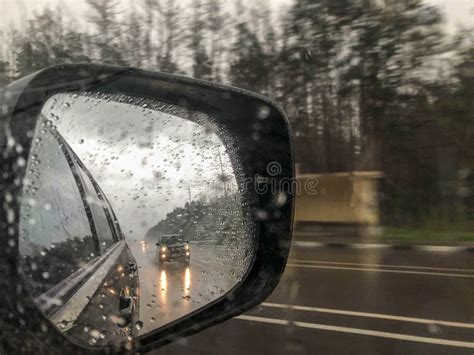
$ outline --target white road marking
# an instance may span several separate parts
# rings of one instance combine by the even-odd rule
[[[449,346],[453,347],[470,348],[474,349],[474,342],[469,342],[435,338],[416,336],[404,334],[377,331],[355,328],[344,327],[327,325],[295,321],[291,322],[287,320],[262,317],[243,315],[234,318],[237,319],[264,323],[282,325],[293,325],[298,327],[346,333],[371,336],[385,338],[424,343]]]
[[[292,242],[292,246],[305,247],[322,247],[326,245],[326,243],[316,242],[295,241],[294,241]]]
[[[357,244],[355,244],[349,245],[353,248],[358,249],[386,249],[391,247],[391,245],[389,244],[372,244],[361,243]]]
[[[283,319],[266,318],[262,317],[253,316],[245,315],[241,315],[234,317],[234,319],[256,321],[272,324],[285,325],[289,325],[291,322],[287,320]]]
[[[361,268],[332,266],[316,265],[310,265],[294,264],[288,263],[287,266],[292,267],[309,268],[322,269],[345,270],[355,271],[374,272],[396,273],[403,274],[429,275],[432,276],[443,276],[465,278],[474,278],[474,275],[464,274],[437,273],[433,272],[412,271],[404,270],[389,270],[376,268],[370,269],[372,268]]]
[[[418,318],[399,316],[383,314],[363,312],[350,311],[344,310],[332,309],[313,307],[293,305],[282,304],[274,303],[262,303],[262,306],[267,307],[287,309],[292,309],[304,311],[345,315],[360,317],[383,319],[426,324],[433,324],[446,326],[463,328],[474,329],[474,323],[467,323],[447,321],[439,320]]]
[[[289,260],[290,263],[301,263],[320,264],[341,265],[356,266],[360,265],[361,266],[375,267],[390,268],[410,269],[429,270],[449,271],[474,273],[474,269],[445,268],[429,267],[416,266],[406,265],[399,265],[379,264],[359,263],[337,262],[324,261],[306,260]]]
[[[460,252],[466,250],[466,247],[458,246],[447,246],[425,245],[414,245],[410,246],[409,250],[421,250],[429,252]],[[390,244],[376,243],[340,243],[348,248],[357,249],[387,249],[395,246]],[[293,241],[291,246],[298,247],[328,247],[332,243],[327,243],[308,241]]]
[[[461,251],[465,249],[464,247],[448,246],[438,246],[422,245],[424,246],[419,246],[419,249],[421,249],[425,251],[436,252],[452,252]]]

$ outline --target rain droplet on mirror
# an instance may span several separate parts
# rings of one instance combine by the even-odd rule
[[[136,321],[134,325],[137,330],[141,330],[143,327],[143,322],[141,321]]]

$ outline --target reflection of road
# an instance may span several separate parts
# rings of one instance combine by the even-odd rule
[[[152,245],[145,246],[137,242],[130,245],[138,265],[140,282],[140,320],[144,323],[140,335],[158,328],[186,315],[220,297],[233,287],[237,282],[236,272],[229,266],[224,265],[224,259],[216,256],[221,253],[213,247],[213,249],[201,247],[191,244],[191,261],[189,267],[185,267],[176,262],[172,263],[167,263],[160,269],[156,257],[156,246]]]

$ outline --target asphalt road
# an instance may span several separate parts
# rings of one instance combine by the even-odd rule
[[[278,287],[262,305],[243,315],[154,351],[149,354],[346,354],[474,354],[474,258],[472,253],[381,249],[347,249],[311,247],[293,247],[286,271]]]
[[[239,265],[233,265],[229,262],[228,251],[217,247],[205,247],[191,244],[191,260],[188,268],[176,262],[166,263],[160,267],[157,261],[155,245],[145,245],[139,242],[133,242],[129,244],[137,262],[140,282],[140,289],[139,318],[144,325],[138,332],[139,336],[185,316],[193,311],[206,305],[223,295],[238,283]]]

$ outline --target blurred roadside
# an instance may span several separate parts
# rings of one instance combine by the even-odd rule
[[[379,171],[367,171],[365,172],[331,173],[321,174],[298,174],[298,186],[303,187],[297,192],[295,213],[294,240],[308,242],[313,241],[332,244],[369,243],[407,244],[454,245],[474,246],[474,229],[472,223],[469,219],[469,209],[461,197],[453,205],[453,210],[448,218],[443,218],[443,205],[432,206],[431,214],[415,223],[401,223],[387,212],[387,201],[384,201],[384,174]],[[308,191],[305,187],[308,180],[316,180],[318,184],[315,190]]]

